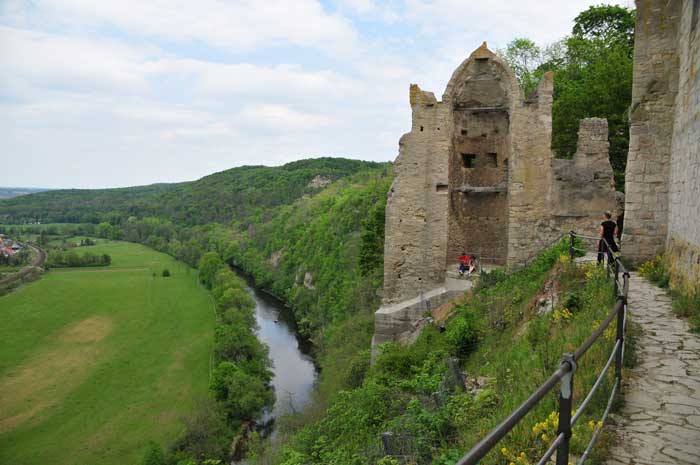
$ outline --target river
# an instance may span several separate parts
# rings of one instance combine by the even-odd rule
[[[304,408],[311,400],[317,377],[317,369],[311,356],[311,344],[303,339],[298,335],[296,323],[290,310],[277,299],[256,289],[251,284],[249,291],[256,302],[255,317],[259,327],[257,333],[259,340],[268,346],[270,357],[273,363],[273,377],[272,381],[276,397],[275,403],[271,410],[264,414],[261,423],[265,423],[274,418],[287,413],[297,412]],[[274,425],[270,436],[275,437]]]

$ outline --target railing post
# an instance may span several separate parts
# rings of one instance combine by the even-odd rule
[[[619,263],[617,259],[615,259],[614,264],[614,297],[617,299],[619,296],[619,286],[618,282],[619,276]]]
[[[575,233],[572,229],[569,233],[570,237],[569,253],[569,257],[572,262],[574,261],[575,257],[575,251],[574,247],[575,239]]]
[[[559,406],[559,415],[557,435],[564,433],[564,439],[557,448],[556,465],[568,465],[569,461],[569,449],[571,434],[572,403],[573,401],[573,376],[577,366],[573,354],[569,353],[565,353],[562,358],[561,364],[568,363],[572,369],[562,377],[560,385]]]

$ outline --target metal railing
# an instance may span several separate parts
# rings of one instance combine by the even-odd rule
[[[598,253],[604,253],[608,258],[605,262],[607,276],[614,275],[614,289],[616,302],[604,321],[583,343],[575,352],[563,354],[558,369],[504,420],[469,451],[463,458],[458,461],[456,465],[475,465],[494,448],[499,441],[505,436],[552,390],[559,384],[558,412],[559,416],[557,435],[537,465],[545,465],[556,452],[556,465],[568,465],[570,456],[570,443],[573,427],[580,418],[596,392],[600,387],[614,361],[615,367],[615,382],[605,410],[593,433],[592,437],[578,464],[583,464],[590,454],[610,411],[614,399],[621,385],[626,317],[627,297],[629,289],[629,274],[619,258],[613,254],[610,245],[605,239],[577,234],[572,230],[570,234],[569,254],[571,261],[575,259],[577,251],[586,251],[576,247],[576,238],[599,241]],[[575,415],[572,418],[574,374],[579,361],[610,325],[616,319],[617,331],[615,344],[608,360],[593,386],[579,406]]]

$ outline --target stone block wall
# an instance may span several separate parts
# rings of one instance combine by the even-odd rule
[[[700,1],[683,1],[680,13],[677,47],[679,57],[678,84],[678,91],[676,96],[670,168],[668,234],[666,243],[668,260],[674,285],[690,291],[700,291],[700,17]]]
[[[678,22],[682,0],[639,0],[637,4],[632,100],[630,111],[630,141],[626,175],[625,222],[622,241],[624,255],[632,262],[639,263],[663,252],[668,232],[669,175],[676,96],[678,89]]]
[[[633,98],[630,114],[630,148],[626,176],[625,228],[623,234],[623,253],[637,264],[664,252],[671,272],[673,285],[690,290],[700,290],[700,0],[637,0]]]

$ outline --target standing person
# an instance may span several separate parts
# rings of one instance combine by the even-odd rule
[[[608,259],[608,263],[612,261],[613,257],[612,253],[619,250],[615,241],[615,236],[617,233],[617,224],[611,219],[612,215],[609,211],[605,211],[603,218],[603,221],[600,226],[599,233],[600,237],[597,260],[598,264],[602,263],[604,254],[607,253]],[[606,247],[605,242],[607,242],[609,248]]]

